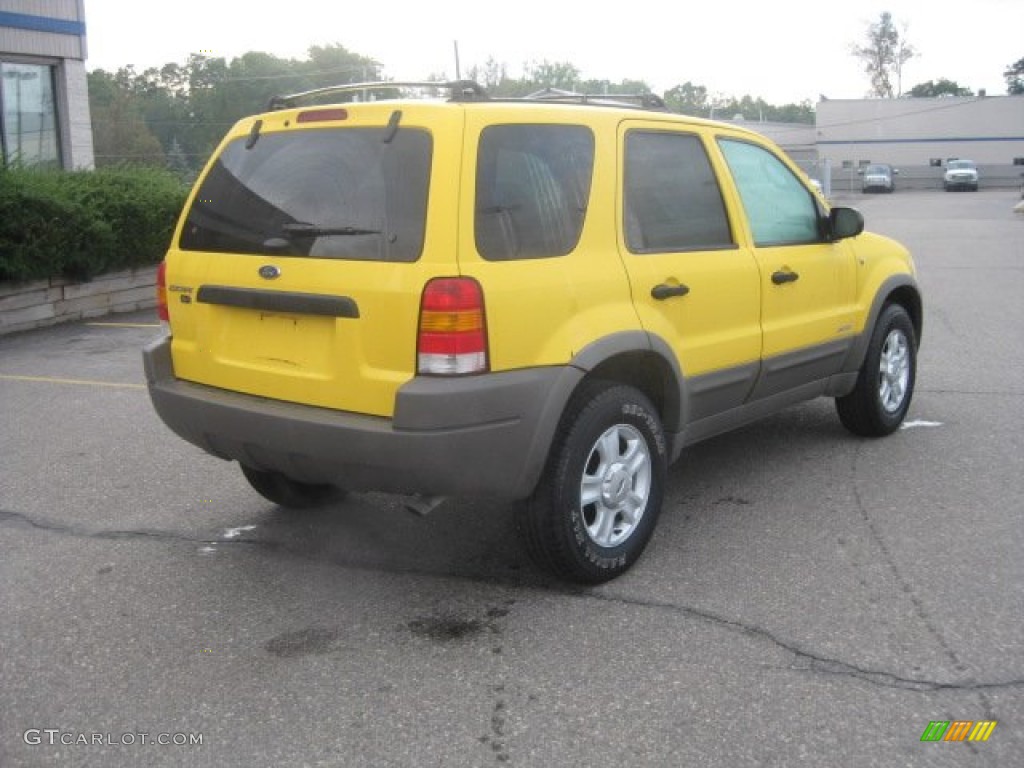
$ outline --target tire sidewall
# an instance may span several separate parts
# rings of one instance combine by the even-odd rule
[[[864,385],[870,398],[872,415],[884,433],[895,431],[903,421],[909,408],[916,385],[917,353],[916,336],[913,324],[904,309],[897,305],[890,305],[883,312],[879,318],[869,349],[863,373],[865,377]],[[887,411],[881,401],[879,390],[878,373],[883,348],[888,336],[895,330],[899,330],[904,336],[910,361],[906,390],[899,408],[892,412]]]
[[[652,534],[662,503],[667,461],[667,447],[661,423],[650,401],[639,392],[629,387],[617,386],[601,392],[583,406],[575,422],[567,431],[555,469],[551,499],[555,514],[559,516],[576,569],[590,581],[603,581],[609,579],[628,569],[642,553]],[[628,538],[614,547],[600,547],[589,535],[580,502],[580,488],[587,461],[599,437],[615,425],[629,425],[638,431],[646,443],[651,463],[650,489],[642,517]]]

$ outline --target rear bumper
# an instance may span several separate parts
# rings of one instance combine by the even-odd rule
[[[168,337],[149,343],[143,354],[149,393],[159,416],[175,433],[213,455],[258,469],[279,472],[299,481],[334,484],[346,489],[439,495],[486,494],[520,499],[531,493],[542,471],[564,405],[584,373],[569,366],[531,369],[461,378],[416,377],[399,390],[393,420],[256,397],[176,379]]]

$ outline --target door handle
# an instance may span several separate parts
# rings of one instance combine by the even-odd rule
[[[655,300],[664,300],[673,297],[684,296],[689,293],[689,288],[684,284],[667,284],[663,283],[657,285],[652,288],[651,295]]]
[[[799,279],[799,274],[795,272],[779,270],[773,273],[771,277],[772,282],[776,285],[781,285],[787,283],[794,282]]]

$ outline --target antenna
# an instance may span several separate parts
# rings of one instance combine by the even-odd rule
[[[462,79],[461,76],[460,62],[459,55],[458,42],[457,39],[454,43],[455,69],[455,78],[457,81]]]

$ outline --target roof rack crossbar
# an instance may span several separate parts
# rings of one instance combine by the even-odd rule
[[[471,80],[457,80],[455,81],[389,81],[350,83],[319,88],[293,94],[273,96],[268,102],[267,111],[273,111],[296,107],[302,103],[326,95],[362,93],[368,96],[373,91],[407,88],[431,88],[449,91],[450,100],[458,102],[488,100],[488,94],[479,84]]]

